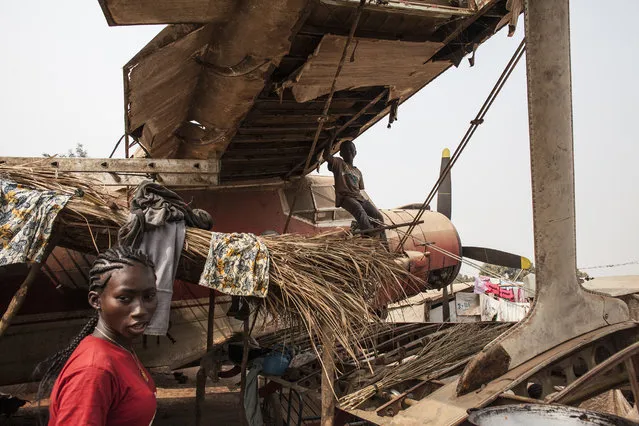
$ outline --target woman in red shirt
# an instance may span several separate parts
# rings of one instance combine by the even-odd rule
[[[133,339],[142,335],[155,311],[157,304],[154,266],[150,259],[142,252],[126,247],[108,249],[97,257],[90,272],[88,297],[90,305],[97,311],[97,315],[88,322],[67,348],[50,357],[37,368],[44,372],[38,396],[43,397],[51,387],[51,383],[55,380],[51,393],[49,412],[49,426],[65,425],[136,426],[147,426],[152,424],[156,410],[155,385],[150,375],[141,364],[132,347]]]

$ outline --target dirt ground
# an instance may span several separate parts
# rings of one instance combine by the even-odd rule
[[[158,390],[158,407],[153,426],[186,426],[195,425],[195,376],[197,368],[181,370],[184,375],[180,380],[186,382],[180,383],[172,373],[165,373],[156,371],[151,372]],[[217,384],[207,380],[206,397],[203,411],[204,415],[202,425],[227,425],[232,426],[241,424],[239,404],[239,376],[229,379],[221,379]],[[37,406],[28,405],[23,407],[10,419],[0,418],[0,426],[11,425],[37,425]],[[47,401],[43,401],[41,410],[48,410]]]

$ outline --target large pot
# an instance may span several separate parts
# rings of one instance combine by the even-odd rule
[[[479,426],[503,426],[507,425],[528,426],[535,426],[540,425],[551,426],[635,426],[639,424],[620,417],[566,406],[523,404],[501,406],[469,411],[469,421],[473,424]]]

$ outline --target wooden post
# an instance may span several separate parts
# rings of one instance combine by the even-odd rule
[[[430,318],[431,304],[429,301],[425,301],[427,302],[424,302],[424,322],[430,322]]]
[[[248,361],[249,347],[249,324],[250,314],[247,319],[244,320],[243,335],[243,350],[241,368],[241,376],[240,399],[241,408],[240,412],[242,416],[242,420],[241,424],[248,425],[248,421],[245,407],[244,402],[246,391],[246,373]],[[248,303],[245,299],[242,303]]]
[[[208,318],[207,325],[207,339],[206,348],[207,352],[210,351],[213,345],[214,337],[214,321],[215,305],[216,297],[215,290],[211,289],[209,291]]]
[[[205,398],[205,393],[207,373],[206,369],[204,367],[200,366],[196,375],[196,404],[195,422],[196,426],[200,426],[202,421],[202,408]],[[208,353],[211,349],[213,344],[214,328],[215,300],[215,290],[211,289],[209,291],[209,301],[207,326],[206,349]]]
[[[25,299],[29,288],[37,276],[42,264],[38,262],[34,262],[30,266],[27,276],[13,297],[0,321],[0,337],[2,336],[19,310]]]
[[[335,397],[333,388],[335,373],[335,366],[333,357],[334,347],[334,339],[330,337],[323,343],[324,344],[322,356],[323,372],[321,384],[321,399],[322,403],[321,412],[321,426],[333,426],[335,410]],[[325,336],[332,336],[332,330],[325,330]]]
[[[450,320],[450,311],[449,298],[447,285],[442,288],[442,322],[449,322]]]

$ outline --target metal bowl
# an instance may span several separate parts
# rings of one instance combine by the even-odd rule
[[[507,405],[475,410],[469,410],[469,416],[468,421],[477,426],[503,426],[507,425],[528,426],[535,426],[540,425],[551,426],[635,426],[639,424],[621,417],[566,406],[548,405],[524,404],[520,405]]]

